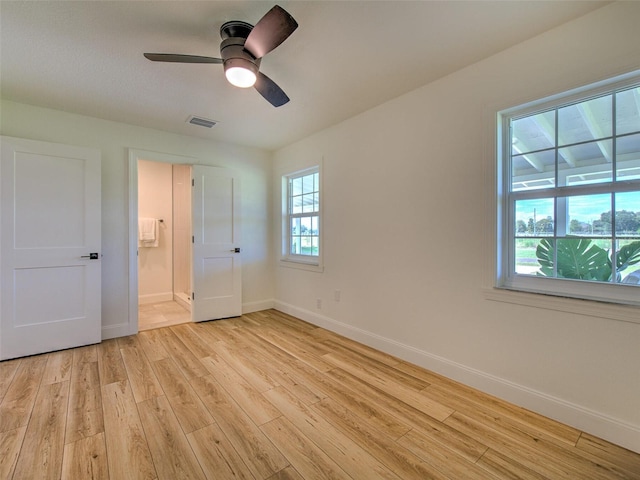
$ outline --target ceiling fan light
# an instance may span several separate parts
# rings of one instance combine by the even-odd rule
[[[252,87],[255,83],[257,78],[255,73],[252,71],[243,67],[230,67],[225,70],[225,75],[228,81],[233,85],[237,87],[243,88],[247,88]]]

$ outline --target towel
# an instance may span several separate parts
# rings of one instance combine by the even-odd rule
[[[158,220],[154,218],[150,218],[140,217],[138,220],[139,226],[138,247],[158,247],[158,231],[159,233],[158,224]]]

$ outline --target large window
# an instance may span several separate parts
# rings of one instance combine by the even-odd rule
[[[284,253],[287,260],[304,263],[317,264],[320,254],[320,221],[321,217],[320,210],[320,175],[318,167],[309,169],[286,176],[286,189],[287,207],[286,244]]]
[[[640,304],[640,78],[636,76],[604,86],[600,85],[563,98],[509,110],[500,115],[501,153],[499,261],[498,284],[503,287],[551,294],[625,303]]]

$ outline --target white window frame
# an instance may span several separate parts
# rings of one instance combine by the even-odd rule
[[[640,85],[640,71],[631,73],[581,88],[498,112],[497,119],[497,239],[495,287],[501,289],[579,299],[635,306],[640,306],[640,287],[631,285],[605,283],[524,275],[515,273],[515,255],[514,248],[515,228],[513,211],[515,199],[523,197],[511,192],[511,143],[510,120],[543,111],[556,109],[566,105],[620,90]],[[640,190],[640,179],[623,182],[611,182],[589,186],[557,187],[541,190],[545,197],[554,196],[560,197],[563,190],[565,194],[610,193]],[[491,295],[487,298],[508,301],[502,295]],[[572,300],[567,312],[577,305]],[[551,304],[558,304],[547,296]],[[534,192],[531,197],[535,198],[538,192]],[[527,300],[513,303],[527,303]],[[521,301],[526,297],[518,297]],[[564,310],[565,308],[550,308]]]
[[[323,270],[323,221],[322,217],[323,205],[323,194],[322,190],[323,178],[321,164],[312,166],[286,173],[282,177],[282,245],[280,262],[281,266],[320,272]],[[292,218],[299,216],[305,216],[309,213],[297,214],[291,213],[291,203],[290,180],[308,175],[318,173],[318,184],[319,203],[318,210],[312,214],[318,217],[318,255],[310,255],[291,253],[291,224]]]

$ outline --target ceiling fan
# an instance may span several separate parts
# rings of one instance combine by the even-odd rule
[[[222,40],[220,47],[220,58],[191,55],[164,53],[143,53],[146,58],[153,61],[165,62],[188,63],[223,64],[225,75],[227,79],[232,85],[243,88],[248,88],[252,86],[273,106],[278,107],[287,103],[290,99],[279,86],[259,70],[262,57],[277,47],[293,33],[298,26],[294,18],[280,6],[276,5],[254,25],[241,21],[228,21],[221,26],[220,33]]]

